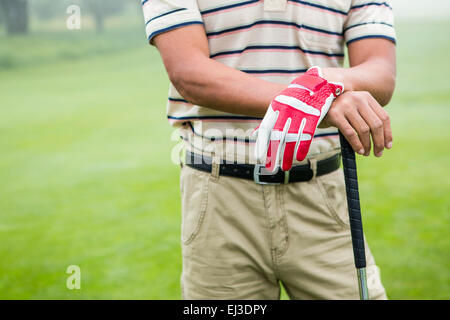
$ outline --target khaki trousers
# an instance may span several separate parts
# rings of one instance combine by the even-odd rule
[[[183,269],[181,279],[183,299],[279,299],[281,282],[291,299],[359,299],[356,271],[354,264],[342,169],[304,182],[273,186],[264,186],[256,184],[252,181],[218,175],[213,167],[213,173],[199,171],[184,165],[181,170],[182,220],[182,241]],[[369,249],[366,244],[368,286],[371,299],[387,299],[385,291],[381,282],[379,270]]]

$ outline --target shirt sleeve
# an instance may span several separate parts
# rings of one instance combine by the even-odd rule
[[[351,5],[344,28],[344,36],[347,45],[355,41],[370,38],[384,38],[396,43],[396,35],[394,27],[394,17],[392,8],[389,1],[352,0]]]
[[[146,29],[146,33],[149,41],[152,45],[152,39],[157,35],[183,26],[195,24],[203,24],[202,18],[198,8],[197,1],[195,0],[145,0],[141,2],[143,11]]]

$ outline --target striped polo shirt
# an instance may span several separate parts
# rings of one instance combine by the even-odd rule
[[[364,0],[270,0],[270,2],[281,3],[284,8],[280,11],[269,11],[262,0],[144,0],[142,3],[148,40],[164,32],[185,26],[197,24],[203,26],[209,42],[210,58],[231,67],[268,81],[286,84],[312,66],[331,67],[342,67],[344,60],[344,47],[351,42],[369,38],[384,38],[395,42],[395,34],[392,8],[388,1]],[[255,140],[251,135],[252,130],[259,124],[261,118],[228,113],[192,104],[181,96],[173,85],[170,85],[167,107],[167,118],[173,126],[178,127],[186,148],[190,151],[241,163],[254,163],[253,150]],[[313,158],[323,158],[337,152],[340,147],[336,128],[317,129],[306,160]]]

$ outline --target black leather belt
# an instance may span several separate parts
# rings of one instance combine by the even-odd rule
[[[309,165],[305,165],[293,166],[290,171],[285,172],[280,170],[273,175],[266,170],[264,165],[236,164],[238,163],[221,163],[219,170],[219,175],[227,176],[251,180],[258,184],[269,185],[274,185],[310,181],[313,177],[313,171]],[[203,156],[189,152],[186,152],[186,165],[201,171],[211,172],[212,168],[212,159],[208,157]],[[332,172],[336,170],[340,167],[341,159],[341,154],[337,154],[334,156],[317,162],[317,167],[316,176],[324,175]]]

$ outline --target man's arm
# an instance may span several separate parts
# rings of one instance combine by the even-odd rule
[[[344,85],[346,92],[336,99],[323,121],[320,127],[333,126],[338,128],[350,143],[355,151],[362,155],[369,156],[371,149],[371,138],[373,142],[374,155],[378,157],[382,156],[383,148],[391,149],[393,140],[389,114],[381,107],[388,104],[394,92],[396,72],[396,54],[395,45],[392,41],[381,39],[366,39],[351,43],[348,48],[350,64],[350,68],[324,68],[324,77],[331,81],[341,81]]]
[[[389,102],[394,91],[396,72],[396,58],[395,45],[390,41],[383,39],[368,39],[353,42],[349,45],[348,49],[350,68],[323,68],[324,76],[328,81],[338,81],[343,83],[346,91],[368,91],[382,106],[386,106]]]
[[[209,58],[208,42],[203,27],[198,25],[193,25],[167,32],[155,37],[154,42],[160,52],[170,79],[177,90],[185,99],[194,104],[226,112],[259,117],[263,117],[272,99],[287,86],[262,80],[235,69],[231,68]]]
[[[185,99],[192,103],[226,112],[254,116],[263,116],[272,100],[278,93],[286,88],[287,84],[279,84],[266,81],[226,66],[209,58],[208,42],[203,26],[194,25],[173,30],[156,36],[154,42],[160,52],[170,79],[176,88]],[[343,83],[347,92],[336,99],[324,120],[322,126],[337,126],[349,141],[356,152],[368,155],[371,148],[370,136],[374,142],[374,154],[380,157],[384,147],[391,148],[392,138],[388,115],[380,105],[388,102],[393,92],[395,73],[395,45],[385,39],[367,39],[351,43],[349,47],[350,68],[324,68],[324,76],[330,81],[339,81]]]

